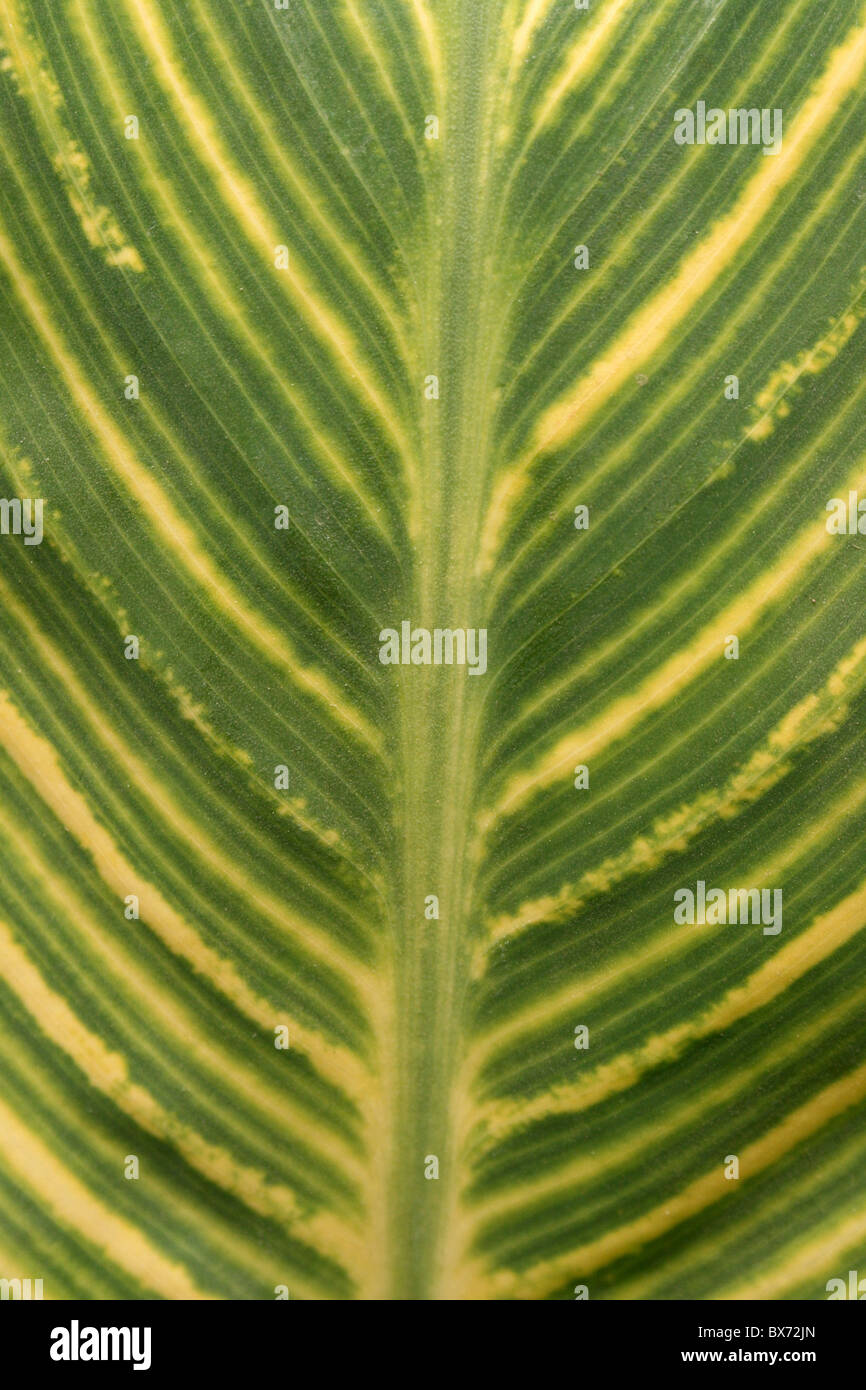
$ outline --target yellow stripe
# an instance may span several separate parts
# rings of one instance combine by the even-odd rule
[[[128,242],[115,215],[107,207],[96,202],[91,189],[89,160],[70,135],[59,113],[63,103],[62,93],[27,27],[19,5],[13,0],[2,0],[0,7],[4,40],[8,48],[8,58],[0,66],[3,71],[10,72],[21,94],[28,102],[38,127],[44,148],[61,177],[65,191],[89,244],[102,250],[107,264],[141,273],[146,269],[137,249]]]
[[[59,922],[67,922],[70,936],[104,963],[106,976],[114,993],[131,979],[135,979],[135,1005],[150,1026],[163,1030],[165,1045],[176,1059],[189,1057],[206,1077],[219,1084],[233,1085],[238,1095],[243,1095],[247,1109],[260,1111],[270,1124],[282,1129],[301,1108],[289,1091],[272,1077],[264,1079],[247,1058],[237,1056],[233,1049],[221,1046],[204,1027],[201,1017],[190,1007],[178,1002],[173,991],[162,987],[147,967],[143,969],[141,955],[126,945],[126,935],[136,929],[122,918],[122,926],[114,929],[94,915],[89,905],[65,876],[38,849],[0,803],[0,830],[6,836],[21,872],[27,871],[40,886],[43,901]],[[363,1170],[353,1152],[349,1155],[359,1181]],[[327,1133],[324,1146],[339,1141]],[[301,1123],[311,1129],[308,1112]],[[278,1023],[286,1021],[282,1010],[277,1016]]]
[[[864,1152],[863,1136],[856,1133],[841,1137],[830,1154],[825,1151],[817,1162],[797,1175],[789,1168],[783,1183],[761,1201],[760,1220],[769,1226],[776,1222],[790,1224],[791,1211],[812,1212],[802,1224],[813,1231],[824,1215],[832,1215],[830,1224],[837,1230],[843,1208],[851,1206],[843,1197],[841,1202],[831,1197],[832,1206],[823,1211],[823,1193],[838,1180],[843,1180],[862,1163]],[[650,1266],[617,1283],[616,1297],[625,1300],[642,1300],[656,1296],[660,1279],[669,1287],[674,1287],[679,1280],[687,1281],[699,1267],[717,1263],[719,1232],[708,1232],[704,1237],[680,1246],[678,1253],[654,1267]],[[767,1247],[763,1259],[759,1253],[751,1263],[759,1268],[775,1267],[781,1272],[787,1269],[788,1249],[803,1244],[804,1233],[802,1225],[788,1245]],[[736,1250],[739,1237],[749,1229],[753,1217],[746,1205],[725,1228],[722,1238],[731,1250]],[[720,1272],[714,1297],[725,1298],[726,1292],[722,1282],[727,1276]],[[820,1272],[820,1265],[807,1270],[805,1277],[814,1279]],[[747,1277],[738,1271],[732,1275],[734,1280]]]
[[[350,1236],[343,1222],[325,1213],[305,1217],[295,1193],[285,1185],[272,1182],[266,1173],[238,1162],[226,1148],[208,1141],[161,1105],[145,1088],[131,1081],[125,1057],[108,1049],[99,1037],[86,1028],[61,995],[52,990],[15,940],[7,925],[0,920],[0,947],[4,984],[14,992],[45,1035],[76,1062],[92,1086],[106,1094],[131,1119],[150,1134],[171,1142],[184,1159],[210,1182],[230,1192],[251,1209],[290,1228],[293,1234],[333,1260],[351,1269],[362,1253],[357,1237]],[[292,1120],[292,1133],[310,1142],[311,1136],[295,1114]],[[321,1148],[321,1132],[312,1132],[312,1142]],[[342,1151],[339,1158],[345,1165],[346,1151]]]
[[[200,153],[211,170],[224,200],[231,206],[250,240],[260,248],[268,263],[272,265],[275,246],[292,242],[287,228],[277,229],[260,205],[252,183],[236,168],[221,143],[208,110],[183,80],[181,66],[161,18],[145,0],[124,6],[165,87],[170,93],[177,112],[195,138]],[[288,270],[276,280],[289,286],[311,329],[326,341],[342,364],[349,383],[357,381],[367,401],[392,438],[411,477],[415,474],[414,456],[399,421],[374,382],[349,329],[315,291],[306,275],[298,268],[296,255],[291,255]]]
[[[530,1100],[496,1101],[485,1107],[487,1129],[492,1140],[551,1115],[577,1113],[635,1085],[648,1070],[675,1061],[691,1043],[724,1031],[778,997],[815,967],[845,945],[866,926],[866,881],[774,954],[742,984],[729,991],[721,1001],[703,1014],[652,1037],[636,1051],[622,1054],[596,1069],[581,1082],[554,1087]],[[582,995],[589,993],[583,981]]]
[[[199,279],[209,299],[241,337],[254,356],[265,365],[277,387],[315,443],[317,461],[326,465],[331,477],[356,497],[364,509],[367,518],[390,546],[394,542],[380,516],[381,506],[360,482],[358,473],[347,466],[343,451],[330,436],[297,389],[287,380],[283,366],[275,358],[268,343],[251,322],[242,301],[233,292],[215,265],[212,246],[199,236],[186,216],[187,208],[176,196],[172,184],[153,162],[147,142],[140,142],[137,152],[138,163],[152,201],[162,209],[163,216],[184,243],[188,253],[186,269]],[[90,24],[86,15],[76,9],[70,18],[77,24],[81,41],[89,50],[100,79],[120,113],[126,108],[119,93],[121,84],[101,42],[99,25]],[[185,457],[176,439],[168,432],[152,402],[145,392],[140,405],[176,454]],[[237,375],[231,372],[253,409],[253,402]],[[171,284],[175,283],[164,261],[160,268]],[[196,325],[202,333],[207,333],[206,327],[196,318]],[[182,287],[177,287],[178,294],[184,297]]]
[[[753,423],[745,429],[745,437],[757,442],[766,438],[774,431],[776,423],[790,414],[792,397],[800,392],[803,375],[817,375],[835,360],[854,334],[866,314],[866,304],[861,304],[859,295],[853,305],[834,319],[830,329],[809,348],[800,353],[793,361],[784,363],[774,370],[766,384],[756,396],[752,409]],[[866,288],[866,276],[861,276],[861,283]]]
[[[514,65],[519,65],[524,61],[536,29],[544,22],[556,0],[529,0],[523,15],[515,30],[512,45],[512,50]]]
[[[155,1249],[141,1232],[95,1197],[60,1161],[53,1152],[22,1124],[13,1110],[0,1099],[0,1151],[9,1167],[17,1176],[22,1186],[34,1193],[42,1206],[53,1213],[60,1224],[71,1227],[110,1260],[150,1290],[174,1300],[199,1300],[211,1297],[199,1289],[182,1266],[167,1259]]]
[[[517,773],[510,779],[497,806],[479,816],[479,828],[485,833],[497,819],[513,814],[523,802],[567,774],[576,763],[586,764],[603,748],[626,735],[651,712],[664,705],[715,661],[722,661],[725,638],[730,635],[743,636],[763,617],[766,610],[779,602],[823,552],[839,539],[828,534],[825,515],[799,532],[774,568],[758,576],[746,592],[734,600],[723,613],[647,678],[635,691],[618,699],[587,726],[562,738],[530,771]],[[866,486],[866,476],[860,464],[845,488],[859,490]]]
[[[571,47],[559,74],[538,104],[533,131],[529,137],[530,141],[552,120],[564,99],[583,81],[595,71],[614,39],[618,25],[641,0],[609,0],[608,4],[599,9],[584,32],[579,36]],[[515,39],[515,53],[518,48],[518,35]],[[521,43],[526,41],[521,33]]]
[[[866,29],[858,28],[834,51],[827,68],[783,140],[779,155],[761,159],[732,211],[718,222],[708,237],[684,259],[672,282],[636,313],[602,363],[596,365],[575,391],[569,393],[540,418],[533,445],[538,452],[558,447],[573,437],[635,369],[653,353],[733,260],[768,212],[777,194],[799,171],[813,147],[851,91],[856,89],[866,65]],[[866,18],[866,10],[861,10],[860,23]]]
[[[634,1252],[701,1211],[731,1195],[738,1185],[725,1180],[721,1160],[715,1168],[642,1216],[584,1246],[538,1264],[523,1273],[509,1270],[489,1271],[477,1264],[469,1274],[463,1276],[460,1297],[468,1299],[507,1298],[542,1298],[570,1278],[584,1283],[589,1275],[626,1254]],[[866,1065],[831,1085],[739,1153],[741,1183],[771,1166],[839,1115],[866,1098]]]
[[[719,1300],[762,1300],[783,1298],[786,1292],[814,1277],[816,1270],[833,1270],[829,1277],[841,1277],[848,1289],[849,1256],[860,1261],[859,1278],[866,1277],[862,1262],[862,1247],[866,1240],[866,1207],[839,1223],[838,1216],[827,1224],[821,1236],[800,1245],[793,1254],[785,1253],[783,1268],[751,1276],[715,1294]],[[822,1295],[827,1296],[826,1285],[821,1290]],[[862,1153],[857,1157],[862,1162]]]
[[[399,117],[405,133],[410,143],[417,139],[418,131],[412,129],[392,82],[385,59],[379,47],[374,41],[370,27],[365,24],[357,8],[356,0],[342,0],[346,12],[369,55],[376,69],[383,88]]]
[[[866,639],[861,641],[840,661],[821,690],[805,697],[782,718],[763,743],[722,787],[704,792],[697,800],[659,818],[623,851],[584,873],[577,884],[565,884],[555,893],[523,903],[516,911],[488,922],[487,938],[476,950],[475,973],[482,973],[492,945],[539,922],[558,922],[582,909],[587,899],[607,892],[628,877],[655,870],[671,853],[682,853],[690,841],[716,819],[731,820],[786,776],[792,765],[789,755],[838,728],[848,715],[851,701],[866,681]]]
[[[207,1201],[193,1197],[178,1201],[175,1165],[148,1161],[140,1174],[141,1190],[148,1193],[150,1212],[168,1211],[180,1221],[187,1237],[205,1245],[214,1268],[220,1270],[235,1265],[251,1290],[269,1290],[285,1277],[284,1256],[266,1249],[235,1223],[221,1220]],[[36,1058],[6,1047],[6,1055],[18,1069],[19,1080],[41,1115],[65,1115],[70,1144],[84,1143],[87,1160],[87,1173],[110,1170],[113,1189],[122,1155],[116,1139],[109,1134],[100,1135],[87,1125],[89,1117],[83,1096],[76,1110],[69,1111],[69,1094],[51,1070],[49,1058],[37,1048]],[[306,1272],[292,1277],[304,1296],[321,1297],[321,1283],[305,1286]],[[118,1205],[122,1205],[123,1195],[132,1191],[121,1177],[116,1193]],[[113,1278],[102,1261],[102,1276]],[[26,1124],[27,1105],[18,1116]],[[75,1241],[71,1241],[70,1259],[74,1260]],[[91,1183],[86,1173],[82,1180],[87,1187]],[[49,1124],[46,1142],[51,1145]]]
[[[736,257],[769,210],[778,194],[794,177],[848,95],[855,91],[866,67],[866,28],[859,27],[833,52],[827,67],[784,138],[779,155],[758,159],[756,170],[729,214],[719,220],[707,238],[684,259],[671,282],[637,312],[605,354],[574,387],[544,413],[538,422],[528,454],[500,479],[493,492],[484,527],[478,565],[482,574],[492,566],[508,511],[526,487],[531,467],[538,455],[559,448],[573,439],[649,357],[657,350]],[[860,8],[859,25],[866,19],[866,8]]]
[[[245,600],[201,548],[197,535],[176,511],[168,495],[138,461],[121,431],[116,428],[101,402],[88,385],[30,276],[25,272],[8,238],[0,231],[0,254],[20,299],[86,421],[104,449],[108,460],[141,504],[164,543],[250,641],[272,661],[283,666],[295,682],[329,708],[333,716],[377,750],[381,745],[381,733],[341,697],[342,693],[322,673],[302,667],[284,635],[246,605]]]
[[[322,209],[321,193],[312,185],[293,161],[275,133],[267,112],[251,93],[243,79],[241,70],[219,32],[209,4],[195,0],[194,7],[197,21],[206,32],[221,71],[239,96],[249,117],[261,135],[270,158],[285,176],[302,201],[307,214],[322,232],[334,254],[342,259],[376,304],[392,331],[403,359],[408,363],[414,360],[403,324],[391,304],[368,272],[342,228],[333,226]]]
[[[3,610],[20,623],[26,631],[29,649],[60,681],[93,735],[117,762],[129,779],[157,810],[159,823],[170,827],[189,850],[197,855],[217,877],[227,882],[280,930],[316,959],[350,980],[360,997],[367,999],[373,981],[368,971],[351,952],[343,948],[314,923],[302,916],[286,902],[270,893],[260,882],[254,880],[209,837],[202,824],[190,819],[159,778],[157,770],[132,752],[113,724],[94,707],[71,666],[56,647],[49,642],[0,575],[0,598]]]
[[[857,177],[862,157],[857,145],[800,224],[798,234],[790,238],[779,255],[766,264],[736,314],[731,314],[723,331],[713,337],[713,351],[718,361],[735,347],[746,320],[763,305],[773,286],[798,265],[802,248],[825,221],[833,204],[846,199]],[[732,554],[777,499],[789,496],[790,481],[801,465],[804,453],[809,457],[845,428],[846,415],[855,418],[862,391],[851,395],[842,414],[831,418],[817,438],[809,439],[786,474],[774,472],[774,481],[764,489],[758,502],[727,529],[723,543],[668,591],[678,599],[700,590],[704,570],[723,554]],[[663,413],[687,404],[698,387],[706,404],[668,443],[666,451],[685,445],[711,410],[703,390],[707,363],[696,356],[693,366],[678,374],[678,380],[636,431],[624,432],[593,466],[593,486],[598,488],[631,460]],[[752,406],[752,422],[744,425],[735,441],[723,440],[723,455],[703,483],[704,488],[731,475],[742,443],[760,439],[773,428]],[[826,365],[833,342],[840,344],[840,326],[859,312],[865,280],[854,283],[849,301],[834,321],[835,327],[803,356],[803,371],[820,370],[819,363]],[[491,605],[530,545],[541,551],[561,525],[561,512],[533,531],[531,542],[523,543],[497,571],[489,589]],[[520,721],[574,684],[573,672],[551,681],[521,709]],[[627,638],[621,636],[596,645],[585,669],[593,669],[626,641],[632,644],[636,633],[631,626]],[[526,603],[562,564],[562,555],[535,571],[531,585],[523,590],[521,601]],[[546,338],[575,312],[584,296],[580,291],[557,315]],[[637,619],[637,633],[657,615],[654,609]],[[822,277],[820,265],[801,288],[807,289]],[[566,512],[582,497],[579,491],[563,502]],[[789,404],[784,395],[778,399],[779,414],[788,413]],[[795,380],[786,389],[792,399],[801,389]],[[524,362],[524,369],[530,363],[542,338]],[[753,356],[765,342],[750,343]],[[523,404],[531,414],[532,401]]]
[[[648,1154],[651,1146],[668,1146],[679,1141],[678,1131],[700,1126],[705,1113],[725,1105],[735,1105],[743,1095],[760,1089],[763,1079],[776,1067],[791,1062],[792,1043],[787,1040],[763,1054],[759,1063],[740,1068],[721,1085],[702,1087],[695,1097],[691,1095],[657,1121],[652,1113],[647,1124],[643,1114],[636,1119],[627,1139],[604,1143],[603,1139],[579,1157],[571,1158],[563,1152],[559,1167],[537,1178],[531,1170],[516,1179],[512,1187],[472,1197],[472,1205],[462,1222],[467,1249],[474,1229],[556,1198],[565,1199],[578,1184],[595,1182],[602,1175],[610,1175]],[[822,1042],[834,1027],[852,1021],[851,999],[845,999],[832,1010],[824,1011],[806,1026],[797,1025],[794,1045],[800,1054]]]
[[[424,39],[433,80],[435,96],[440,105],[444,99],[443,66],[442,54],[436,27],[425,0],[411,0],[412,11],[419,29]]]
[[[548,993],[493,1027],[476,1040],[466,1059],[467,1072],[480,1069],[490,1056],[525,1033],[548,1026],[580,1002],[592,999],[596,1005],[603,994],[610,989],[626,990],[630,981],[643,980],[663,963],[670,964],[683,953],[699,948],[694,927],[670,924],[651,937],[648,945],[593,972]],[[794,864],[808,863],[808,857],[824,853],[839,829],[854,818],[862,816],[866,798],[866,779],[838,799],[819,821],[790,841],[772,859],[753,865],[749,872],[751,881],[765,884],[783,882]],[[490,1110],[499,1112],[508,1102],[496,1101]],[[520,1107],[533,1103],[521,1100],[516,1103]]]
[[[69,783],[54,749],[27,725],[5,692],[0,692],[0,743],[54,815],[91,857],[98,873],[120,903],[131,893],[140,899],[142,925],[153,931],[175,955],[181,956],[244,1014],[268,1032],[281,1020],[274,1005],[256,995],[230,961],[216,953],[148,881],[144,879],[124,857],[105,828],[96,819],[83,796]],[[356,1097],[365,1088],[367,1073],[359,1059],[347,1049],[328,1042],[301,1023],[291,1023],[292,1036],[299,1049],[309,1055],[317,1070]]]

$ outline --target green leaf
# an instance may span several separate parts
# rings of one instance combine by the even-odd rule
[[[3,312],[0,545],[0,1002],[0,1276],[41,1279],[50,1298],[574,1299],[819,1298],[864,1257],[866,880],[863,876],[866,545],[865,411],[866,6],[633,0],[254,0],[233,6],[200,0],[0,0],[0,290]]]

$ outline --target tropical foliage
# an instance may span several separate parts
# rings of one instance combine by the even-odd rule
[[[863,868],[866,537],[828,531],[826,502],[866,490],[866,143],[866,7],[851,0],[593,0],[582,10],[569,0],[0,0],[0,230],[2,495],[44,501],[44,536],[0,535],[0,1001],[0,1274],[44,1277],[46,1298],[523,1298],[811,1298],[864,1257],[866,879]],[[783,890],[783,929],[676,922],[673,894],[695,884]],[[488,632],[488,669],[381,664],[379,633],[402,625]],[[783,112],[783,146],[678,144],[674,112],[700,103]]]

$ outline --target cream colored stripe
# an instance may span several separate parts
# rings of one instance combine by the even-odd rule
[[[152,1291],[173,1300],[199,1300],[211,1297],[200,1290],[183,1267],[165,1258],[136,1227],[118,1215],[97,1198],[71,1173],[51,1150],[21,1122],[15,1112],[0,1099],[0,1153],[23,1187],[31,1191],[42,1206],[51,1212],[61,1225],[70,1227],[114,1263]],[[118,1173],[118,1182],[124,1181]]]
[[[793,1252],[784,1255],[780,1268],[747,1277],[715,1295],[719,1300],[769,1300],[783,1298],[790,1290],[814,1277],[816,1269],[825,1271],[835,1262],[831,1277],[842,1277],[848,1289],[848,1273],[852,1261],[857,1265],[859,1278],[866,1278],[862,1250],[866,1242],[866,1207],[841,1222],[835,1214],[820,1236],[801,1244]],[[828,1298],[825,1286],[820,1292]]]
[[[268,1174],[237,1161],[227,1149],[209,1141],[161,1105],[144,1087],[131,1081],[125,1056],[109,1050],[98,1036],[86,1028],[62,996],[52,990],[17,943],[7,925],[0,920],[0,957],[4,984],[16,994],[44,1034],[74,1060],[92,1085],[104,1093],[146,1132],[172,1143],[185,1160],[208,1180],[233,1194],[252,1210],[291,1229],[293,1234],[327,1257],[351,1269],[363,1254],[357,1238],[348,1231],[344,1223],[325,1212],[306,1217],[292,1189],[270,1180]],[[319,1130],[306,1135],[294,1116],[292,1130],[321,1149],[323,1136]],[[339,1161],[346,1162],[341,1144]]]
[[[561,1154],[561,1163],[539,1176],[531,1169],[517,1178],[511,1186],[473,1194],[461,1218],[464,1249],[468,1249],[477,1227],[518,1215],[542,1202],[580,1198],[573,1190],[580,1184],[593,1184],[646,1157],[651,1148],[667,1147],[680,1141],[679,1131],[699,1129],[707,1112],[718,1110],[721,1105],[736,1105],[745,1094],[759,1093],[770,1071],[791,1062],[793,1049],[801,1055],[811,1047],[819,1047],[832,1029],[850,1022],[853,1014],[850,996],[828,1011],[823,1011],[802,1027],[797,1026],[794,1043],[788,1038],[762,1055],[755,1065],[748,1064],[729,1075],[721,1085],[710,1084],[684,1094],[678,1103],[658,1120],[653,1110],[640,1112],[625,1139],[606,1140],[603,1135],[592,1149]]]
[[[739,1185],[725,1181],[721,1159],[716,1167],[640,1217],[584,1246],[542,1262],[525,1271],[491,1270],[477,1263],[461,1280],[461,1297],[468,1299],[509,1298],[542,1298],[568,1279],[585,1282],[590,1274],[652,1241],[708,1207],[731,1195]],[[770,1167],[842,1113],[866,1099],[866,1064],[825,1089],[739,1153],[741,1183]]]
[[[783,138],[780,154],[759,159],[754,173],[729,214],[719,220],[708,237],[685,258],[670,284],[659,292],[637,312],[601,362],[597,363],[584,380],[542,416],[536,430],[534,446],[537,452],[558,447],[577,433],[643,360],[652,354],[713,284],[759,226],[779,192],[799,173],[812,149],[848,95],[856,89],[866,67],[866,28],[858,28],[834,51],[826,69]],[[858,23],[866,21],[866,8],[861,7]]]
[[[849,1175],[861,1165],[864,1155],[863,1135],[849,1129],[829,1153],[825,1147],[817,1164],[786,1173],[784,1182],[761,1201],[760,1220],[768,1229],[776,1225],[783,1233],[781,1242],[770,1243],[752,1259],[752,1268],[775,1268],[781,1276],[791,1258],[796,1265],[796,1256],[787,1253],[809,1243],[815,1247],[814,1233],[817,1227],[837,1229],[846,1208],[851,1206],[839,1189],[846,1187]],[[658,1295],[659,1286],[687,1288],[696,1271],[716,1265],[722,1248],[737,1251],[739,1238],[748,1233],[753,1219],[747,1204],[724,1227],[698,1234],[696,1241],[683,1245],[662,1264],[645,1265],[617,1282],[616,1297],[629,1301],[651,1299]],[[735,1283],[747,1277],[735,1253],[732,1274],[720,1273],[714,1283],[714,1297],[724,1298],[731,1281]],[[795,1210],[812,1212],[785,1242],[784,1234],[790,1225],[790,1213]],[[820,1274],[820,1265],[803,1272],[806,1279],[813,1279]],[[820,1283],[815,1293],[824,1293]]]
[[[649,357],[656,352],[732,262],[769,211],[778,193],[800,172],[815,145],[849,94],[856,90],[866,68],[866,27],[854,28],[833,53],[826,68],[784,137],[779,155],[757,158],[756,169],[730,213],[719,220],[704,241],[686,256],[670,282],[637,311],[604,355],[584,377],[539,418],[528,454],[500,478],[493,491],[483,531],[478,566],[480,573],[492,567],[508,513],[527,485],[532,464],[542,453],[556,449],[572,440]],[[857,24],[864,25],[866,7],[861,6]]]
[[[150,882],[144,879],[124,857],[105,828],[99,823],[82,795],[71,786],[51,745],[34,732],[19,714],[7,694],[0,692],[0,743],[55,816],[91,856],[97,872],[121,903],[132,893],[140,898],[141,920],[176,954],[183,958],[249,1018],[270,1032],[279,1020],[279,1010],[251,990],[233,964],[210,947]],[[363,1063],[349,1050],[329,1042],[300,1023],[291,1024],[296,1045],[309,1056],[317,1070],[354,1096],[364,1091],[368,1077]]]
[[[496,807],[479,816],[479,828],[485,833],[497,820],[514,813],[526,800],[567,775],[572,765],[588,763],[603,748],[626,735],[651,712],[663,706],[715,662],[723,663],[725,638],[733,634],[740,638],[757,624],[771,606],[780,602],[826,549],[843,541],[827,532],[826,515],[800,531],[784,551],[775,567],[758,575],[747,590],[731,602],[724,611],[630,693],[617,699],[589,724],[563,738],[539,760],[533,769],[512,775]],[[861,462],[843,491],[866,489],[866,473]]]
[[[291,936],[306,953],[347,979],[360,997],[369,1002],[373,980],[367,968],[355,956],[284,900],[270,893],[262,883],[254,879],[210,837],[202,824],[191,819],[159,778],[158,769],[133,753],[114,725],[91,701],[70,664],[35,624],[34,619],[18,601],[13,590],[6,585],[0,573],[0,602],[3,610],[26,629],[28,647],[62,684],[92,733],[157,812],[160,825],[169,826],[183,846],[194,852],[216,877],[228,883],[270,921],[281,933]],[[316,832],[302,816],[299,820],[311,834]]]
[[[740,985],[729,991],[720,1002],[696,1018],[692,1018],[648,1039],[641,1047],[632,1052],[622,1054],[591,1072],[581,1081],[556,1087],[528,1100],[498,1100],[484,1107],[491,1141],[541,1119],[560,1114],[577,1113],[635,1085],[648,1070],[675,1061],[692,1042],[723,1032],[750,1014],[766,1006],[814,968],[850,941],[866,924],[866,880],[857,889],[782,947]]]
[[[389,73],[386,58],[374,39],[371,26],[367,24],[358,9],[356,0],[342,0],[347,15],[377,71],[382,87],[394,109],[398,114],[406,136],[409,141],[417,140],[417,131],[410,125]]]
[[[320,230],[332,252],[347,266],[376,304],[392,331],[400,352],[407,363],[414,360],[403,322],[388,299],[375,282],[343,226],[331,224],[323,208],[321,192],[290,156],[290,149],[275,130],[270,110],[265,104],[258,101],[244,80],[240,65],[234,62],[230,46],[224,40],[218,26],[210,0],[194,0],[195,19],[207,33],[215,59],[239,96],[249,120],[254,124],[274,165],[278,167],[300,199],[309,218]]]
[[[50,861],[0,801],[0,834],[11,848],[20,875],[39,885],[41,909],[63,926],[67,937],[104,964],[104,973],[114,995],[123,994],[124,982],[134,980],[134,1006],[150,1033],[178,1069],[187,1060],[197,1072],[188,1072],[187,1086],[199,1089],[206,1102],[207,1086],[224,1086],[244,1098],[242,1132],[254,1112],[280,1133],[292,1124],[300,1137],[317,1133],[314,1120],[276,1075],[263,1073],[251,1056],[214,1036],[193,1004],[185,1003],[142,956],[134,943],[135,926],[121,917],[122,926],[116,926],[94,911],[70,877]],[[366,1172],[358,1155],[344,1139],[330,1131],[318,1148],[330,1157],[340,1148],[351,1177],[360,1184]],[[236,1119],[231,1113],[225,1117],[226,1129],[239,1133]],[[282,1009],[275,1016],[279,1023],[287,1022]],[[293,1029],[290,1017],[287,1024],[291,1043]]]
[[[198,151],[207,164],[226,203],[233,208],[235,216],[271,266],[277,244],[291,244],[290,228],[276,228],[261,206],[251,180],[241,173],[223,146],[210,113],[184,79],[181,63],[173,49],[169,32],[156,10],[146,0],[124,1],[124,7],[178,113],[194,137]],[[349,383],[357,382],[368,404],[392,438],[411,477],[415,474],[414,455],[400,422],[375,383],[350,330],[316,291],[292,254],[287,272],[282,273],[276,283],[286,283],[312,331],[325,341],[341,363]]]
[[[443,60],[438,33],[428,6],[425,0],[411,0],[412,9],[416,22],[424,40],[427,51],[429,64],[433,80],[434,92],[437,102],[441,105],[444,101]]]
[[[222,273],[208,239],[199,234],[190,218],[182,192],[179,198],[171,181],[163,174],[146,141],[139,141],[136,154],[141,183],[146,186],[148,197],[187,249],[185,269],[201,283],[209,300],[267,370],[281,395],[314,442],[316,462],[324,467],[337,486],[351,492],[361,505],[369,521],[391,547],[394,540],[379,514],[381,506],[346,459],[344,450],[328,433],[302,391],[287,378],[279,352],[251,318],[242,292],[236,294]],[[101,39],[101,27],[79,9],[71,15],[80,42],[92,61],[98,75],[94,80],[105,87],[118,114],[126,110],[122,95],[123,80],[111,63]],[[182,459],[186,457],[164,422],[156,406],[145,391],[140,406],[174,452]],[[164,257],[159,261],[159,272],[183,300],[189,300]],[[252,409],[253,401],[233,363],[224,360],[229,373]],[[216,349],[207,327],[193,309],[196,329]],[[269,436],[275,444],[279,438],[273,429]]]
[[[525,902],[516,911],[489,921],[487,939],[479,944],[475,964],[476,973],[482,973],[491,948],[499,941],[539,923],[559,922],[579,911],[589,899],[603,894],[626,879],[656,869],[671,853],[681,854],[691,840],[717,819],[729,821],[783,779],[792,767],[792,757],[816,739],[836,730],[848,715],[851,701],[866,681],[866,637],[839,662],[822,689],[805,697],[786,713],[759,748],[719,787],[702,793],[696,800],[658,818],[620,853],[587,870],[576,884],[565,883],[558,892]]]
[[[60,114],[64,98],[46,62],[29,32],[18,0],[0,0],[3,40],[8,47],[8,60],[4,59],[3,70],[11,73],[18,88],[30,104],[46,151],[60,176],[72,207],[90,246],[101,249],[109,266],[127,268],[141,274],[145,267],[138,250],[127,241],[118,219],[110,209],[97,203],[92,190],[90,162],[86,154],[77,146]]]
[[[530,143],[543,127],[551,121],[563,101],[575,87],[595,70],[616,36],[616,29],[629,12],[641,4],[643,0],[610,0],[596,11],[596,17],[575,15],[578,22],[582,18],[588,25],[584,32],[576,39],[568,53],[558,76],[538,103],[534,127],[529,138]]]
[[[283,666],[293,681],[328,707],[333,716],[363,738],[373,749],[381,748],[381,733],[344,699],[341,691],[320,672],[303,667],[283,634],[248,607],[243,598],[202,549],[196,534],[175,509],[168,495],[138,461],[121,431],[116,427],[98,397],[92,392],[56,326],[31,277],[26,273],[6,235],[0,231],[0,254],[18,295],[82,415],[104,449],[106,457],[146,511],[156,533],[225,614],[229,615],[246,637],[271,660]]]
[[[522,17],[514,32],[512,51],[515,66],[524,62],[535,32],[548,16],[552,8],[556,4],[556,0],[529,0]]]

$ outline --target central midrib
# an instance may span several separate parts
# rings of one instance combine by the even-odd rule
[[[403,859],[394,936],[394,1056],[386,1059],[391,1159],[387,1175],[389,1297],[413,1300],[448,1297],[448,1273],[443,1264],[459,1188],[452,1116],[454,1083],[459,1068],[470,941],[464,913],[468,845],[471,837],[480,710],[488,675],[470,676],[466,667],[398,667],[400,684]],[[440,377],[440,399],[421,406],[437,413],[424,432],[425,515],[416,548],[413,591],[403,617],[424,628],[487,626],[475,573],[483,501],[490,400],[488,381],[493,353],[488,267],[496,261],[487,242],[490,189],[482,176],[494,113],[490,90],[497,36],[496,5],[467,6],[452,0],[441,17],[447,53],[445,110],[441,113],[440,183],[440,222],[428,232],[437,254],[431,258],[428,302],[435,319],[436,363],[428,368]],[[423,904],[430,894],[439,898],[440,919],[426,921]],[[439,1161],[439,1179],[424,1177],[432,1156]]]

